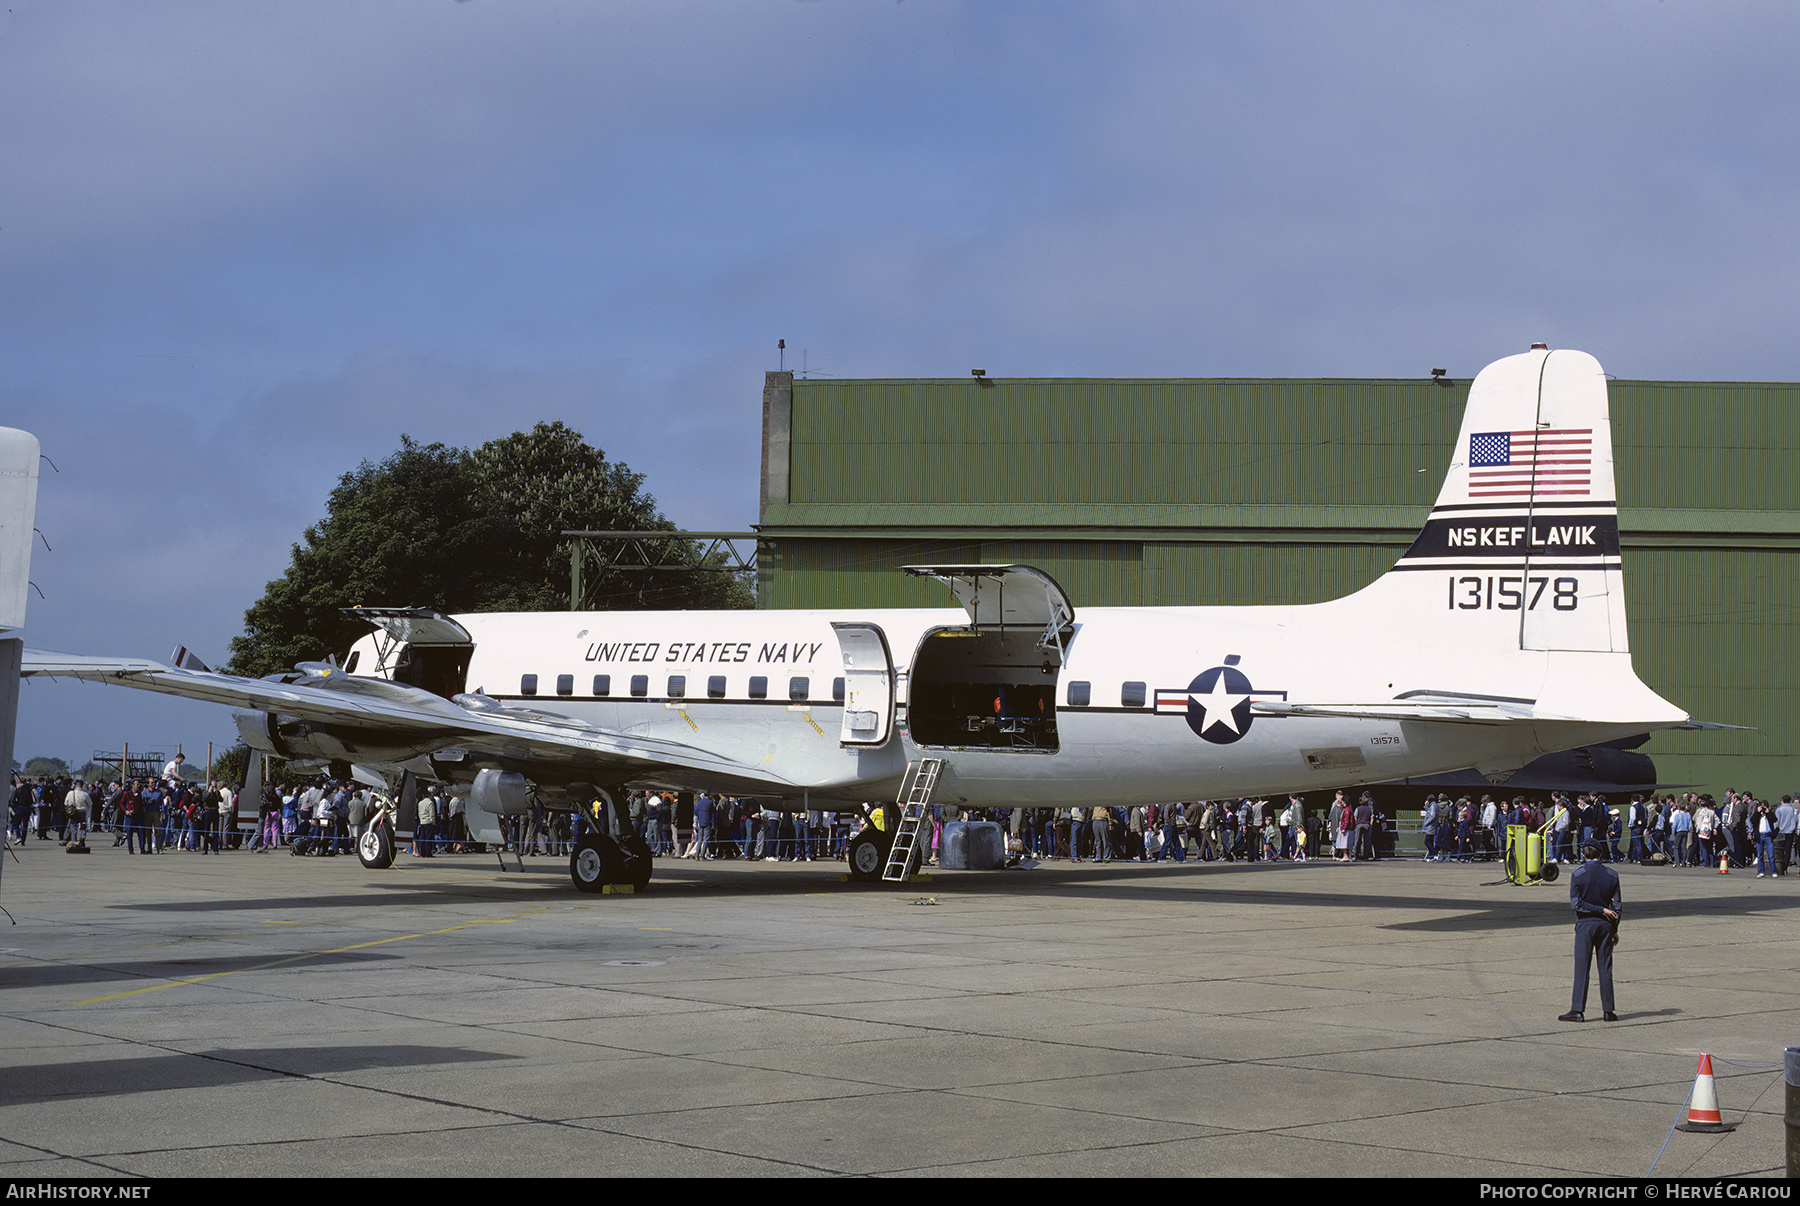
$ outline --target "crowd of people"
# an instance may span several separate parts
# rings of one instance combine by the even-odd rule
[[[1505,849],[1505,828],[1518,824],[1544,836],[1546,861],[1578,863],[1577,851],[1591,841],[1599,846],[1602,861],[1742,868],[1755,864],[1757,877],[1784,876],[1795,855],[1800,808],[1789,794],[1776,804],[1728,788],[1722,807],[1711,794],[1631,796],[1624,808],[1610,805],[1603,794],[1552,793],[1548,804],[1537,804],[1518,796],[1506,803],[1484,795],[1478,803],[1465,796],[1453,802],[1446,794],[1428,799],[1421,818],[1427,861],[1471,861]]]
[[[1009,832],[1014,852],[1033,859],[1080,862],[1221,860],[1228,861],[1304,860],[1325,849],[1344,862],[1379,858],[1376,835],[1383,818],[1366,792],[1354,805],[1340,793],[1330,809],[1312,812],[1295,796],[1279,808],[1266,799],[1069,808],[975,809],[933,804],[920,843],[926,864],[935,863],[942,846],[944,824],[960,820],[993,821]],[[866,823],[885,829],[892,806],[876,805],[867,812],[783,811],[743,799],[699,793],[692,804],[691,841],[678,841],[683,811],[674,796],[656,792],[633,792],[629,801],[630,824],[655,854],[686,858],[804,861],[845,857],[851,841]]]
[[[1091,862],[1376,860],[1392,849],[1389,821],[1366,791],[1353,803],[1341,790],[1327,808],[1311,808],[1297,795],[1278,806],[1266,799],[1066,808],[972,809],[932,804],[919,841],[923,862],[937,862],[946,823],[961,820],[995,821],[1008,833],[1011,852],[1025,859]],[[1594,841],[1607,861],[1755,868],[1759,877],[1784,876],[1800,841],[1800,806],[1788,795],[1775,806],[1746,792],[1726,791],[1723,805],[1707,794],[1633,796],[1621,809],[1597,794],[1552,793],[1546,800],[1427,796],[1419,820],[1426,862],[1486,861],[1503,852],[1509,825],[1543,834],[1546,861],[1577,862],[1576,851]],[[83,842],[91,830],[110,832],[127,853],[220,852],[224,847],[330,855],[354,852],[355,837],[391,800],[347,780],[264,788],[251,826],[240,825],[241,802],[228,784],[188,780],[179,754],[156,776],[91,785],[61,777],[33,781],[15,776],[10,809],[10,838]],[[888,827],[897,811],[889,804],[858,811],[782,810],[747,799],[700,792],[690,798],[655,790],[628,792],[619,821],[660,857],[788,861],[841,860],[862,826]],[[586,828],[607,825],[597,807],[572,812],[546,809],[535,801],[527,813],[501,819],[502,848],[527,856],[567,857]],[[406,853],[421,858],[476,849],[466,825],[466,795],[442,783],[422,786]]]
[[[1392,821],[1365,791],[1354,802],[1341,790],[1326,808],[1311,808],[1297,795],[1278,805],[1264,798],[1121,807],[963,809],[933,804],[919,842],[935,862],[947,821],[994,820],[1008,832],[1014,852],[1032,859],[1080,862],[1155,861],[1374,861],[1393,853]],[[1547,860],[1573,863],[1583,842],[1599,841],[1606,861],[1698,865],[1756,866],[1759,877],[1784,875],[1797,850],[1800,806],[1788,795],[1776,806],[1745,793],[1728,791],[1722,808],[1708,795],[1632,797],[1624,809],[1609,806],[1604,796],[1554,792],[1546,803],[1439,795],[1427,797],[1418,817],[1426,861],[1488,861],[1505,851],[1507,826],[1518,825],[1543,836]],[[628,801],[630,825],[656,855],[700,859],[790,860],[843,859],[854,835],[865,823],[885,827],[887,806],[874,806],[869,812],[779,811],[750,800],[698,793],[689,816],[672,793],[632,792]]]
[[[128,853],[159,853],[168,849],[221,853],[236,795],[218,781],[194,782],[184,778],[185,756],[178,754],[164,767],[162,775],[93,786],[66,776],[46,777],[36,781],[15,776],[9,803],[10,836],[14,843],[23,843],[34,832],[39,840],[49,840],[52,833],[64,845],[83,844],[91,831],[111,831],[115,836],[114,846],[125,845]]]

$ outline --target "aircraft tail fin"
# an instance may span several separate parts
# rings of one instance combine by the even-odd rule
[[[1387,574],[1354,596],[1355,620],[1387,634],[1408,651],[1421,677],[1438,675],[1485,684],[1487,701],[1528,705],[1536,714],[1666,724],[1686,718],[1637,679],[1629,655],[1606,377],[1592,355],[1535,345],[1530,352],[1498,360],[1472,382],[1464,419],[1437,502],[1415,540]],[[1418,683],[1411,694],[1424,700],[1435,683]]]
[[[1598,362],[1586,353],[1539,347],[1488,365],[1473,382],[1460,434],[1438,500],[1420,533],[1392,573],[1417,578],[1417,600],[1466,631],[1472,613],[1484,613],[1484,646],[1510,635],[1515,649],[1628,653],[1606,378]]]

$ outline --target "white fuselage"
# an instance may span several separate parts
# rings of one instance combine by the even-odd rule
[[[940,722],[922,742],[923,716],[914,712],[916,654],[937,633],[967,633],[970,619],[962,610],[477,614],[456,617],[473,638],[465,687],[513,705],[562,714],[606,730],[694,744],[793,785],[816,802],[891,799],[911,759],[941,756],[949,765],[940,795],[983,807],[1150,802],[1326,789],[1489,765],[1517,768],[1543,752],[1641,731],[1641,725],[1454,725],[1340,718],[1250,715],[1250,699],[1313,701],[1391,699],[1419,691],[1482,691],[1489,697],[1535,699],[1544,685],[1546,657],[1519,654],[1470,682],[1439,647],[1380,639],[1357,628],[1380,604],[1365,593],[1329,603],[1296,607],[1086,608],[1077,617],[1062,666],[1036,645],[1040,632],[1013,627],[1004,638],[1009,666],[952,670],[968,682],[950,735]],[[846,653],[834,624],[879,628],[891,657],[885,679],[857,683],[850,708],[866,707],[868,693],[886,691],[892,722],[880,744],[846,744]],[[986,679],[1034,680],[1053,703],[1053,723],[992,720],[995,692]],[[632,782],[692,786],[692,775],[632,777]],[[374,661],[375,637],[357,643],[365,675]],[[1008,726],[1033,730],[1028,738],[1001,735]]]

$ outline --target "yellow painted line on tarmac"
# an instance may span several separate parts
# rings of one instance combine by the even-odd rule
[[[78,1005],[101,1003],[174,987],[196,985],[221,977],[273,968],[333,954],[342,953],[423,937],[436,936],[474,927],[493,924],[510,924],[523,917],[545,911],[545,908],[535,908],[512,918],[484,919],[438,930],[391,937],[324,950],[304,953],[250,966],[151,986],[72,1003]]]
[[[78,966],[88,961],[115,959],[123,955],[175,946],[233,938],[254,936],[255,930],[241,930],[202,935],[185,935],[161,939],[120,948],[111,948],[101,951],[83,952],[52,959],[48,958],[0,961],[0,967]],[[311,921],[267,921],[258,924],[304,925],[324,924]]]

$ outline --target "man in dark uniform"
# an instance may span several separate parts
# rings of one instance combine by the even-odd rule
[[[1372,861],[1378,858],[1376,843],[1374,802],[1370,793],[1364,791],[1353,815],[1355,827],[1354,856],[1357,861]]]
[[[1583,846],[1584,863],[1570,878],[1570,899],[1577,916],[1574,949],[1574,974],[1571,1010],[1557,1019],[1567,1022],[1583,1022],[1591,967],[1597,954],[1604,1021],[1615,1021],[1612,961],[1622,901],[1618,875],[1600,860],[1602,853],[1599,843],[1591,842]]]

